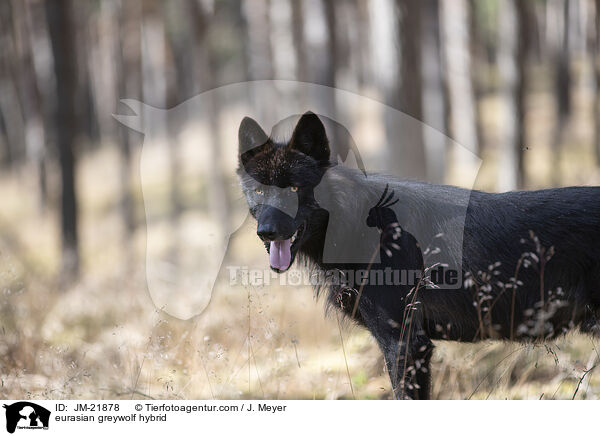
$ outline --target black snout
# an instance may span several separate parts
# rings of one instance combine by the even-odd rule
[[[277,235],[278,233],[273,223],[262,223],[264,224],[259,224],[257,230],[257,234],[261,239],[266,240],[273,240],[277,239]]]
[[[294,223],[294,219],[280,210],[270,206],[266,206],[260,214],[258,218],[257,235],[264,241],[281,240],[286,239],[291,237],[295,230]]]

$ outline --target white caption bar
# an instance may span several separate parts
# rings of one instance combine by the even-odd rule
[[[597,429],[596,415],[599,405],[593,401],[490,401],[433,401],[429,402],[357,401],[177,401],[136,400],[126,401],[94,401],[0,400],[5,412],[0,414],[0,434],[13,433],[20,436],[37,435],[33,430],[45,429],[44,435],[121,435],[142,434],[146,435],[183,434],[247,434],[274,435],[290,434],[361,435],[390,434],[406,434],[423,431],[427,434],[454,435],[505,435],[509,432],[520,434],[586,434]]]

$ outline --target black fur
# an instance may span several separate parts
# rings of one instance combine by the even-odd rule
[[[328,289],[328,302],[368,329],[377,340],[384,355],[396,398],[428,399],[430,389],[430,360],[433,349],[432,340],[453,340],[471,342],[491,338],[526,341],[551,339],[573,328],[597,335],[600,329],[600,187],[577,187],[496,194],[402,180],[389,176],[369,175],[329,163],[329,147],[324,128],[315,114],[303,114],[289,143],[274,143],[253,120],[245,119],[240,128],[240,179],[252,213],[260,225],[267,221],[271,231],[264,245],[271,239],[287,239],[298,229],[298,236],[292,247],[292,262],[296,257],[308,267],[322,272],[360,270],[383,275],[386,269],[421,272],[419,281],[408,283],[367,283],[352,286],[333,282],[317,285],[315,290]],[[460,253],[461,282],[455,290],[428,277],[427,270],[436,263],[431,245],[444,227],[459,215],[460,206],[456,198],[468,199],[464,217],[462,239],[450,235],[441,243],[443,251]],[[379,260],[357,263],[327,262],[323,254],[327,232],[336,232],[355,245],[367,226],[378,229],[381,234],[377,246]],[[277,211],[278,197],[268,205],[253,192],[263,185],[281,188],[297,187],[297,209],[294,216]],[[332,222],[329,209],[323,208],[315,198],[317,186],[322,186],[343,212]],[[340,243],[339,251],[349,248]]]

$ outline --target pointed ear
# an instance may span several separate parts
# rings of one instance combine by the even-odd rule
[[[246,116],[241,122],[238,133],[239,144],[238,155],[239,164],[245,167],[246,165],[256,154],[265,149],[269,139],[267,134],[263,130],[256,121]]]
[[[238,135],[239,141],[239,156],[263,145],[268,141],[268,136],[258,124],[256,121],[249,117],[245,117],[240,124]]]
[[[290,141],[289,147],[312,157],[320,162],[328,162],[330,155],[330,151],[325,129],[323,124],[317,115],[309,111],[302,115],[295,128]]]

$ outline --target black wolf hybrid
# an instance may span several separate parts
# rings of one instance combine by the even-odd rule
[[[252,215],[257,219],[257,235],[264,242],[272,270],[285,272],[297,257],[310,272],[324,278],[315,282],[316,292],[327,291],[327,302],[370,331],[383,351],[395,398],[429,399],[430,363],[434,340],[476,341],[490,338],[530,341],[548,340],[574,328],[597,335],[600,327],[600,187],[576,187],[495,194],[411,181],[354,170],[338,164],[332,155],[324,124],[318,116],[309,111],[300,117],[288,142],[279,142],[269,137],[254,120],[245,117],[239,128],[239,176]]]

